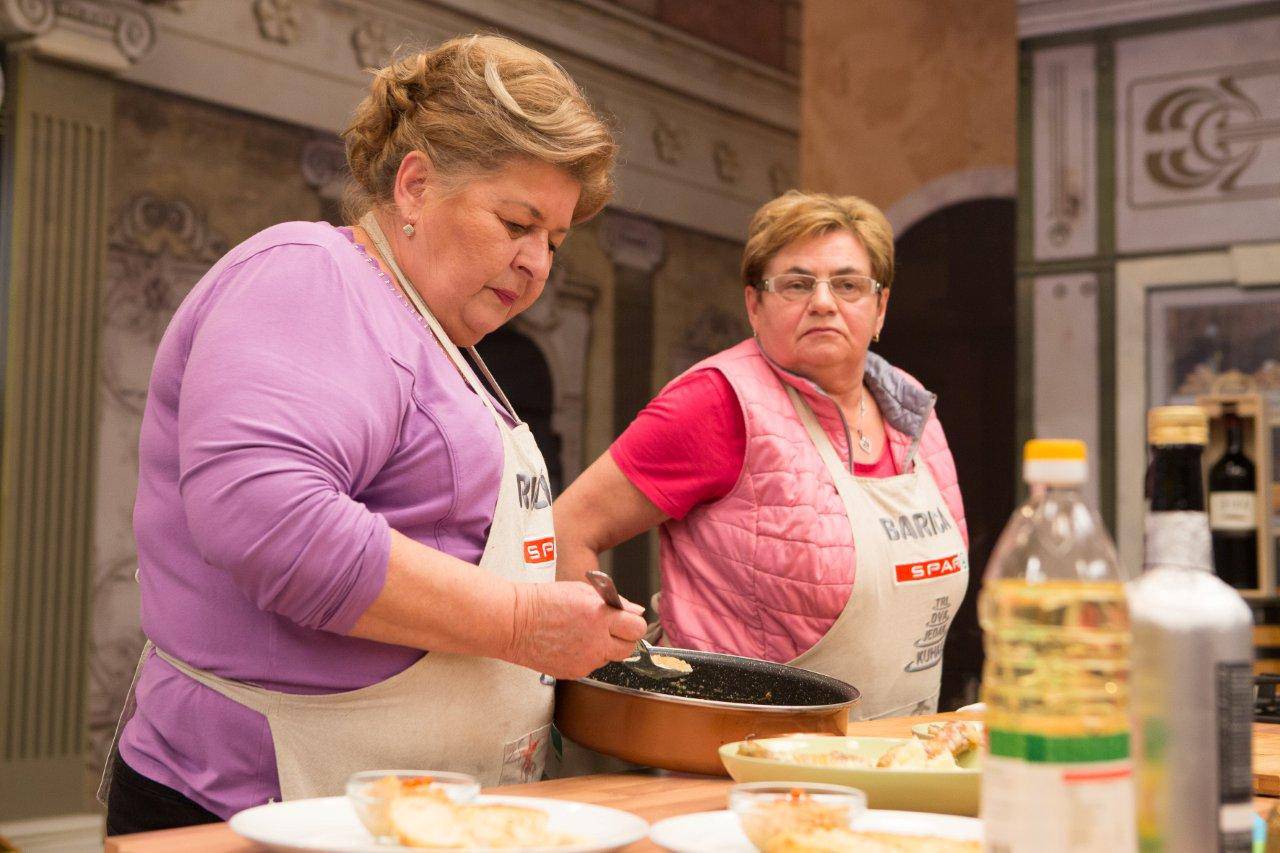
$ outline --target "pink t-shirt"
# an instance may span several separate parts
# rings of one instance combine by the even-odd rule
[[[626,478],[667,515],[680,520],[698,505],[714,502],[726,496],[736,484],[744,462],[746,447],[745,424],[740,404],[730,382],[716,369],[708,368],[688,373],[665,388],[639,414],[610,448],[611,455]],[[855,476],[877,478],[898,474],[887,440],[875,464],[855,464]]]

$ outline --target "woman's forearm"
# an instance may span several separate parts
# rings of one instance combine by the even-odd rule
[[[516,628],[516,585],[466,562],[412,540],[392,529],[386,581],[379,595],[355,623],[349,635],[419,649],[511,660]]]
[[[512,583],[492,573],[414,541],[393,530],[386,581],[380,594],[359,618],[349,635],[430,651],[499,659],[560,678],[580,679],[608,661],[626,658],[646,629],[639,606],[627,602],[621,611],[608,606],[586,583]]]
[[[561,580],[582,580],[587,572],[598,568],[598,554],[662,523],[669,518],[628,480],[614,461],[610,453],[606,451],[555,501],[553,508],[557,542],[557,577]]]

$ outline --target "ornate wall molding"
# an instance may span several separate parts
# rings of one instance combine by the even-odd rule
[[[0,0],[0,36],[6,40],[45,34],[55,26],[56,13],[53,0]]]
[[[1039,260],[1092,256],[1097,251],[1095,48],[1091,43],[1037,51],[1034,58],[1033,129],[1034,190],[1034,255]]]
[[[379,63],[400,45],[429,44],[454,35],[498,27],[557,59],[621,130],[622,150],[614,206],[661,221],[740,241],[753,210],[774,194],[776,164],[793,175],[797,167],[798,96],[795,78],[737,57],[607,4],[576,0],[288,0],[298,24],[283,41],[260,38],[254,0],[221,0],[189,6],[182,12],[164,6],[150,10],[160,34],[151,53],[123,76],[132,82],[330,133],[340,131],[368,87],[367,67]]]
[[[598,233],[599,243],[612,262],[620,266],[648,273],[654,271],[665,258],[665,242],[660,228],[646,220],[611,211],[605,214]]]
[[[297,37],[300,24],[300,11],[293,0],[254,0],[253,10],[260,34],[263,39],[283,45],[290,45]]]
[[[1014,198],[1016,194],[1016,173],[1014,167],[983,167],[948,174],[934,180],[891,205],[884,211],[892,226],[896,238],[900,237],[906,230],[932,213],[959,202],[987,198]]]
[[[381,18],[367,18],[352,33],[351,40],[357,63],[364,68],[378,68],[388,64],[392,57],[396,46],[386,20]]]
[[[607,0],[432,0],[436,4],[474,17],[491,27],[523,33],[560,55],[573,55],[704,102],[711,103],[781,129],[798,133],[798,77],[778,70],[669,27]],[[387,6],[396,0],[378,0]]]
[[[334,200],[341,200],[349,174],[347,167],[344,147],[340,139],[328,136],[316,138],[305,143],[303,148],[300,169],[305,182],[320,193],[322,197]]]
[[[138,474],[138,440],[151,370],[159,341],[179,305],[194,284],[229,249],[226,237],[209,227],[203,213],[183,199],[141,193],[118,210],[108,232],[106,279],[101,297],[97,473],[93,560],[93,614],[88,672],[89,767],[102,766],[142,642],[132,518]]]
[[[1027,38],[1071,31],[1096,29],[1104,27],[1148,20],[1154,20],[1257,3],[1260,0],[1018,0],[1018,38]]]
[[[135,0],[0,0],[0,39],[58,60],[108,71],[123,71],[146,56],[155,43],[156,31],[152,15],[147,6]]]
[[[1280,15],[1116,41],[1116,223],[1118,248],[1125,253],[1280,238],[1280,99],[1275,96],[1280,87]]]
[[[742,176],[742,168],[741,161],[736,150],[729,142],[718,141],[714,144],[712,153],[716,174],[720,181],[727,184],[735,184]]]

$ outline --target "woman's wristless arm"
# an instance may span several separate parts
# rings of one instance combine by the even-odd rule
[[[582,583],[515,584],[454,557],[414,541],[392,529],[386,580],[381,592],[351,628],[351,636],[431,651],[497,658],[561,678],[580,678],[610,660],[619,660],[629,655],[646,628],[636,605],[623,612],[606,607],[592,588]]]
[[[516,585],[455,557],[419,543],[392,529],[386,578],[380,593],[351,628],[352,636],[421,649],[506,659],[513,642],[515,627]]]
[[[669,517],[627,479],[609,452],[604,452],[553,504],[555,528],[557,532],[557,575],[560,580],[583,580],[587,572],[598,568],[598,554],[658,525]]]

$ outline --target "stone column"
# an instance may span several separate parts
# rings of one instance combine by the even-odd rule
[[[3,367],[0,431],[0,822],[87,810],[86,743],[86,693],[90,603],[99,302],[106,246],[107,191],[115,89],[109,77],[146,53],[155,38],[153,22],[140,5],[109,0],[56,3],[51,0],[0,0],[0,37],[5,43],[3,218],[0,236],[7,289],[0,291],[0,363]]]
[[[599,231],[600,242],[614,265],[614,321],[613,325],[614,363],[613,416],[614,436],[620,434],[654,395],[654,273],[664,259],[664,242],[661,230],[650,221],[634,216],[610,211]],[[647,605],[651,594],[657,589],[656,533],[648,533],[625,542],[613,549],[612,570],[618,590],[626,598]]]

